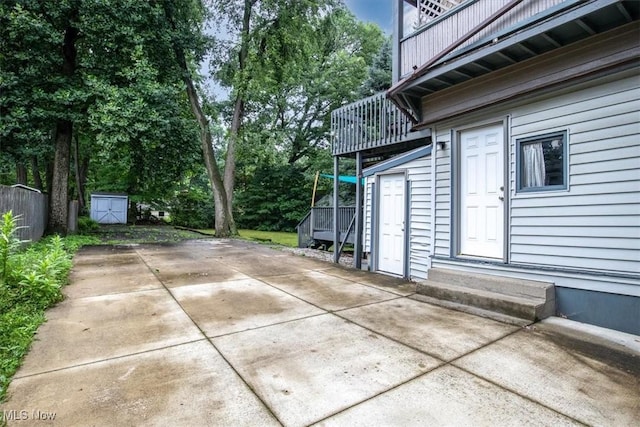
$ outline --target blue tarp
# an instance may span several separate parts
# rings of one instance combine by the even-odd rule
[[[354,184],[356,184],[357,180],[357,176],[344,176],[340,175],[338,178],[340,182],[344,182]],[[322,177],[328,178],[333,180],[334,179],[334,175],[326,174],[321,174]],[[364,185],[364,177],[361,181],[361,184]]]

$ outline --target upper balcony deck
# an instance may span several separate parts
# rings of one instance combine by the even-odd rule
[[[396,66],[400,67],[394,75],[401,78],[411,74],[415,69],[426,63],[464,36],[472,29],[478,26],[513,0],[405,0],[404,7],[398,10],[398,49],[399,59]],[[571,3],[566,0],[529,0],[521,2],[511,10],[489,25],[484,27],[452,52],[461,51],[478,41],[513,26],[561,3]]]
[[[387,151],[401,151],[408,148],[412,148],[422,140],[430,135],[428,130],[415,132],[411,131],[413,124],[408,115],[404,113],[394,104],[386,98],[385,93],[381,93],[365,98],[332,111],[331,118],[332,152],[333,156],[351,156],[357,152],[368,153]]]

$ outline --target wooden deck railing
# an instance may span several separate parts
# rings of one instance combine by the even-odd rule
[[[333,207],[313,207],[296,227],[298,232],[298,247],[307,247],[320,236],[320,240],[333,240]],[[356,208],[352,206],[338,207],[338,227],[341,234],[341,239],[345,235],[354,216]]]
[[[412,123],[410,119],[390,101],[386,98],[385,93],[382,92],[344,106],[333,111],[331,117],[332,155],[337,156],[369,150],[415,138],[420,136],[420,132],[411,132]]]

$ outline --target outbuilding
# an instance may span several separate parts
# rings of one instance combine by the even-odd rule
[[[127,218],[128,198],[127,194],[119,193],[97,192],[91,194],[91,207],[90,214],[91,218],[101,224],[127,224]]]

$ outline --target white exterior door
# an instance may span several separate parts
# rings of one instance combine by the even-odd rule
[[[379,213],[378,228],[379,232],[378,245],[378,270],[399,275],[403,275],[404,271],[405,251],[405,226],[404,222],[405,218],[405,174],[380,175],[379,184]]]
[[[493,126],[475,129],[462,132],[460,140],[461,147],[460,164],[461,175],[460,202],[460,255],[474,256],[486,258],[504,259],[504,251],[504,136],[502,124]]]

